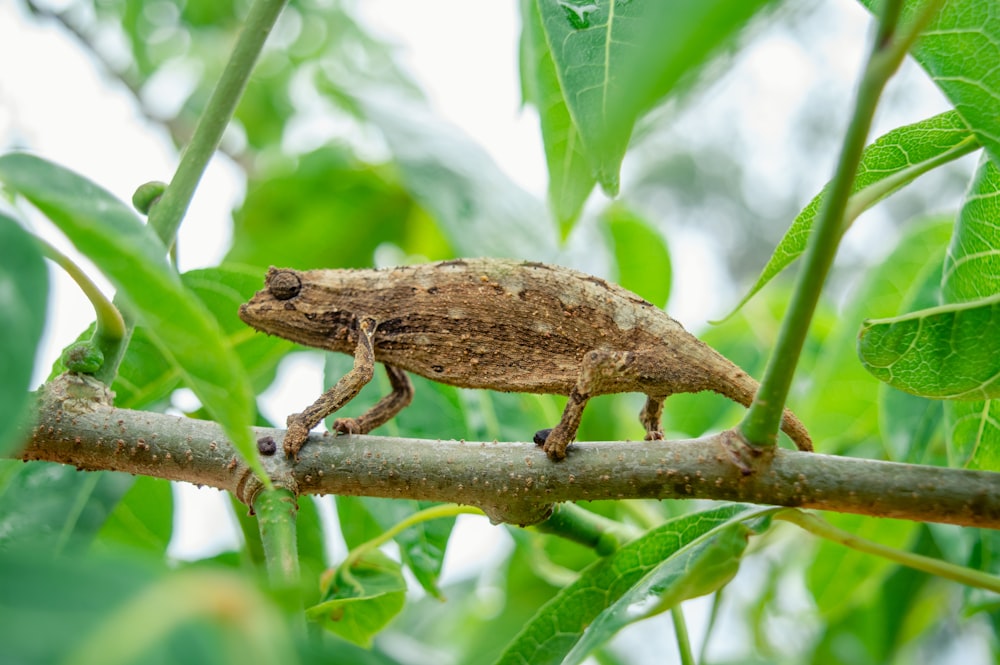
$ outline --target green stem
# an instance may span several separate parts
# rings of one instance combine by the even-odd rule
[[[483,511],[474,507],[455,504],[443,504],[425,509],[417,512],[398,523],[378,536],[354,548],[348,555],[340,567],[343,571],[347,571],[367,552],[382,546],[396,537],[400,533],[413,526],[429,520],[455,516],[462,514],[484,515]]]
[[[701,643],[699,651],[698,662],[706,662],[706,655],[711,636],[717,622],[722,602],[722,594],[725,587],[722,587],[713,594],[712,606],[705,630],[704,637]]]
[[[815,535],[832,541],[862,552],[879,556],[902,565],[963,584],[1000,593],[1000,577],[910,552],[896,549],[865,539],[831,525],[814,514],[797,509],[786,509],[775,514],[775,519],[781,519],[792,523]]]
[[[677,603],[670,610],[677,639],[680,655],[682,665],[695,665],[695,661],[691,646],[685,618],[681,605]]]
[[[902,0],[885,0],[877,34],[861,80],[852,117],[845,136],[838,164],[818,216],[816,225],[805,254],[804,264],[776,343],[755,398],[738,429],[751,445],[769,447],[777,444],[777,434],[794,374],[823,285],[836,253],[855,176],[870,129],[873,116],[884,87],[923,28],[937,10],[942,0],[929,1],[903,34],[897,35],[896,31]]]
[[[296,523],[297,502],[295,494],[288,489],[279,488],[271,490],[262,490],[255,499],[253,507],[256,514],[269,577],[271,586],[299,609],[303,606],[299,594],[299,581],[300,577],[297,550]]]
[[[168,248],[172,248],[177,231],[194,195],[195,190],[233,115],[265,42],[287,0],[254,0],[232,53],[200,117],[190,142],[184,150],[174,176],[160,198],[150,209],[148,223]],[[134,328],[134,323],[126,316],[126,333],[119,344],[105,353],[105,365],[96,377],[109,384],[113,381]]]
[[[70,258],[42,239],[35,237],[44,255],[58,265],[73,279],[94,307],[96,319],[96,327],[95,338],[105,339],[110,343],[120,341],[126,334],[126,325],[121,313],[79,266],[74,263]]]
[[[149,223],[168,247],[172,246],[179,226],[188,208],[195,190],[233,115],[265,42],[287,0],[255,0],[249,11],[246,21],[223,72],[205,107],[189,143],[183,152],[177,170],[163,194],[150,210]]]
[[[627,541],[636,534],[628,533],[625,525],[584,509],[572,503],[555,504],[551,517],[534,526],[537,531],[561,537],[594,549],[602,556],[610,554],[617,550],[623,540]]]

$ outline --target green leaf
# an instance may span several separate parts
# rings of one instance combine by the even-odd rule
[[[108,516],[95,538],[95,546],[103,548],[125,546],[163,556],[167,549],[173,532],[173,499],[171,483],[166,480],[145,476],[139,476]]]
[[[577,128],[569,112],[541,18],[538,0],[521,0],[522,27],[521,40],[521,80],[526,92],[525,96],[538,110],[549,176],[548,191],[549,204],[558,222],[562,240],[567,238],[596,182],[596,177],[589,163]]]
[[[671,559],[669,565],[661,565],[599,615],[589,627],[563,663],[573,665],[583,662],[594,649],[608,641],[613,635],[626,626],[667,610],[685,600],[711,594],[730,582],[736,574],[752,531],[747,525],[739,522],[729,524],[716,531],[710,536],[690,546],[687,550]],[[654,607],[636,613],[635,607],[645,607],[654,598],[656,602]]]
[[[932,457],[942,436],[946,403],[917,396],[891,388],[886,383],[880,383],[878,395],[879,427],[889,459],[898,462],[943,464]],[[930,307],[940,301],[941,258],[942,250],[929,252],[925,269],[915,278],[901,311],[910,311]]]
[[[374,538],[420,510],[439,504],[434,502],[399,499],[389,499],[370,497],[346,497],[338,496],[336,500],[339,520],[345,527],[345,540],[350,548],[356,547]],[[442,566],[447,545],[456,518],[440,518],[422,522],[406,529],[393,538],[399,547],[401,559],[424,589],[433,597],[442,598],[437,582]]]
[[[966,302],[1000,294],[1000,168],[984,157],[980,163],[961,207],[944,263],[942,286],[944,302],[950,303]]]
[[[55,555],[65,551],[78,551],[88,546],[100,531],[120,500],[130,489],[135,479],[127,474],[104,472],[81,473],[71,466],[42,462],[23,463],[19,461],[1,460],[0,467],[8,472],[0,474],[4,481],[0,485],[0,549],[21,545],[37,544]]]
[[[48,274],[39,250],[32,238],[12,219],[0,212],[0,315],[4,327],[3,340],[0,344],[0,406],[0,456],[6,456],[23,444],[21,427],[25,424],[27,408],[32,400],[29,391],[37,348],[44,327],[48,295]]]
[[[125,665],[139,662],[162,663],[295,663],[295,650],[287,621],[251,581],[215,567],[203,566],[170,572],[148,560],[118,555],[55,557],[46,550],[17,548],[0,552],[0,583],[5,588],[0,604],[0,641],[4,646],[4,662]]]
[[[70,171],[34,156],[15,153],[0,157],[0,180],[29,200],[59,226],[79,250],[98,265],[126,300],[161,350],[175,365],[208,412],[222,425],[236,447],[260,477],[266,477],[249,430],[254,411],[253,395],[245,373],[214,318],[184,287],[179,277],[167,262],[165,248],[155,235],[127,206],[93,183]]]
[[[352,643],[367,647],[371,645],[374,635],[381,631],[402,609],[405,602],[406,587],[399,565],[377,550],[367,552],[347,570],[342,567],[337,569],[328,592],[324,601],[307,609],[306,614],[307,618],[318,623],[328,630]]]
[[[997,223],[1000,218],[1000,171],[995,162],[984,158],[980,163],[961,208],[944,264],[942,287],[944,302],[960,303],[1000,293],[1000,230]],[[948,452],[952,464],[967,465],[981,469],[1000,470],[1000,429],[996,424],[1000,415],[1000,405],[991,399],[986,402],[956,403],[945,405]]]
[[[603,625],[602,614],[610,610],[615,614],[627,608],[616,603],[633,592],[632,600],[651,592],[671,596],[683,583],[688,592],[709,591],[724,583],[732,571],[729,565],[715,569],[717,576],[703,576],[705,571],[696,569],[696,578],[688,578],[685,573],[705,551],[706,542],[735,524],[767,515],[777,509],[737,504],[729,504],[671,520],[583,570],[577,580],[564,588],[551,600],[543,606],[512,642],[497,664],[529,663],[541,665],[562,663],[591,625],[598,621]]]
[[[936,307],[898,317],[865,321],[859,334],[858,352],[864,367],[879,379],[898,389],[918,395],[940,399],[970,400],[987,399],[1000,395],[1000,294],[978,301]]]
[[[609,237],[617,268],[617,281],[621,286],[634,292],[661,308],[665,307],[670,294],[672,272],[670,256],[664,237],[645,220],[621,205],[615,204],[605,210],[600,220]]]
[[[848,226],[863,212],[929,170],[977,149],[979,145],[957,112],[949,111],[916,123],[895,129],[880,137],[864,150],[858,167],[846,216]],[[815,219],[819,212],[826,187],[815,197],[799,214],[780,241],[773,254],[752,287],[732,311],[737,311],[764,286],[793,262],[805,251]]]
[[[1000,70],[995,66],[1000,60],[1000,14],[996,10],[996,3],[979,0],[946,0],[937,14],[925,29],[912,51],[913,56],[950,100],[962,118],[996,163],[1000,163]],[[922,0],[906,0],[901,22],[911,19],[923,4]],[[875,6],[875,0],[860,0],[868,8]]]
[[[627,2],[616,0],[536,0],[547,45],[554,65],[562,98],[582,143],[592,171],[606,192],[612,196],[618,193],[620,165],[634,126],[640,116],[664,97],[692,79],[718,49],[732,37],[768,0],[693,0],[665,3],[642,0]]]

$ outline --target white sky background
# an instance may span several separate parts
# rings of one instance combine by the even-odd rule
[[[108,80],[76,42],[51,23],[36,24],[21,12],[20,3],[0,2],[0,146],[20,145],[88,176],[127,202],[137,185],[149,180],[169,180],[177,158],[165,133],[142,117],[128,91]],[[515,2],[471,2],[467,0],[366,0],[357,4],[373,31],[399,44],[401,60],[425,91],[438,112],[480,142],[515,181],[542,198],[546,188],[545,162],[535,113],[521,110],[517,65],[518,19]],[[742,147],[753,160],[759,188],[781,188],[788,171],[787,155],[775,148],[789,139],[782,133],[808,82],[820,77],[843,89],[845,120],[866,41],[867,14],[853,1],[839,0],[824,3],[830,30],[806,52],[793,40],[778,35],[754,46],[738,75],[711,89],[706,104],[679,120],[678,131],[700,132],[724,122],[748,124],[752,144]],[[231,233],[230,213],[243,195],[243,174],[222,158],[214,159],[197,193],[179,239],[183,270],[216,264],[226,249]],[[731,292],[705,239],[689,231],[671,235],[676,285],[670,308],[676,317],[693,326],[729,306],[715,294]],[[235,539],[221,495],[213,490],[196,491],[188,486],[178,492],[177,523],[186,525],[171,548],[178,555],[201,554],[227,548]],[[48,330],[40,352],[36,384],[42,380],[60,351],[93,319],[92,308],[60,270],[52,270],[53,290]],[[311,401],[321,390],[321,373],[314,363],[298,358],[282,368],[281,379],[293,375],[299,390],[273,389],[261,403],[267,415],[277,421]],[[948,108],[926,77],[912,63],[903,71],[904,85],[922,90],[905,108],[879,115],[873,135]],[[457,559],[451,552],[446,566],[452,575],[468,569],[469,561],[502,544],[505,533],[477,520],[463,520],[463,543],[481,543],[482,551],[469,551]],[[878,245],[879,224],[853,230],[846,242],[857,247]],[[836,155],[816,156],[824,166],[813,170],[817,192],[827,177]],[[651,651],[673,653],[672,630],[665,637],[644,642]],[[59,234],[39,220],[38,231],[60,248],[69,249]]]

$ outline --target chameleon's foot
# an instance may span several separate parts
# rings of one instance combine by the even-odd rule
[[[283,440],[283,448],[285,455],[298,461],[298,453],[307,441],[310,429],[299,421],[299,414],[294,414],[289,416],[286,422],[287,430]]]
[[[331,429],[341,434],[361,434],[365,433],[363,426],[357,418],[345,417],[347,418],[337,418],[332,424]]]
[[[652,431],[646,433],[644,438],[646,441],[663,440],[665,437],[663,431]]]
[[[540,447],[544,446],[546,440],[551,433],[553,428],[547,428],[536,431],[533,437],[533,441],[535,445]]]
[[[544,451],[552,461],[560,461],[566,458],[566,452],[571,440],[562,432],[560,426],[550,430],[541,430],[535,434],[535,445],[542,445]],[[538,440],[539,436],[545,432],[545,437],[543,442],[539,444]]]

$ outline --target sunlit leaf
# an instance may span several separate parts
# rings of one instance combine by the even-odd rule
[[[922,121],[892,130],[879,138],[863,151],[854,182],[848,209],[848,225],[859,214],[929,170],[976,149],[979,145],[959,115],[952,110]],[[799,214],[781,240],[755,283],[733,310],[738,310],[763,287],[799,257],[805,250],[823,200],[821,191]]]
[[[937,460],[930,456],[938,449],[935,444],[943,440],[944,402],[917,396],[891,388],[886,384],[880,382],[878,395],[879,427],[889,460],[914,463],[933,463]],[[927,254],[927,262],[922,271],[914,277],[901,307],[901,311],[914,311],[934,306],[940,301],[941,259],[944,253],[939,243]]]
[[[1000,294],[986,299],[937,307],[898,317],[865,321],[859,334],[859,355],[866,368],[879,379],[894,387],[919,395],[941,399],[976,400],[1000,396]]]
[[[995,161],[983,158],[961,208],[944,264],[942,291],[945,302],[962,303],[1000,293],[1000,172]],[[992,397],[986,402],[956,403],[946,405],[948,453],[951,463],[1000,471],[1000,404]]]
[[[12,219],[0,212],[0,316],[3,322],[3,334],[0,346],[0,408],[0,456],[8,454],[23,443],[20,426],[24,424],[27,408],[32,398],[28,392],[34,369],[35,356],[45,322],[48,297],[48,274],[39,250],[32,238]]]
[[[167,262],[165,247],[126,205],[98,186],[73,172],[34,156],[16,153],[0,157],[0,181],[32,202],[63,231],[80,251],[94,262],[115,285],[162,351],[174,364],[205,407],[224,428],[236,447],[260,475],[264,476],[249,429],[254,409],[253,396],[245,373],[214,318],[184,287],[178,275]]]
[[[946,0],[937,14],[931,21],[912,50],[913,56],[923,67],[952,103],[965,122],[988,152],[995,163],[1000,163],[1000,70],[995,66],[1000,60],[1000,16],[994,2],[978,0]],[[901,22],[905,23],[924,5],[923,0],[906,0]],[[875,0],[861,0],[862,4],[870,8],[877,5]]]

